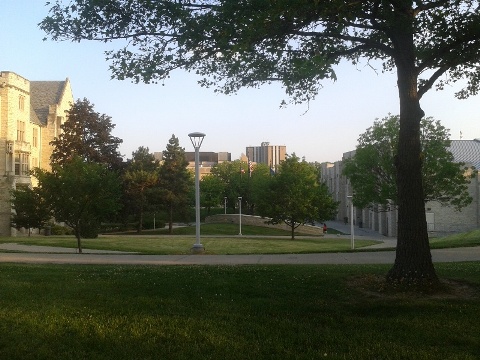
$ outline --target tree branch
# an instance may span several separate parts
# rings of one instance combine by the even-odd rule
[[[416,16],[421,12],[439,7],[440,7],[444,6],[448,4],[448,0],[441,0],[429,2],[426,3],[420,0],[416,0],[415,2],[417,6],[414,10],[414,16]]]
[[[437,69],[434,73],[427,81],[418,88],[418,95],[420,100],[424,94],[429,90],[430,90],[433,85],[437,79],[447,71],[448,71],[449,67],[450,66],[444,66]]]

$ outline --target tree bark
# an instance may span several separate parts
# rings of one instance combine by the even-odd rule
[[[397,171],[398,211],[398,236],[395,262],[393,268],[387,274],[387,281],[408,284],[437,283],[438,279],[433,264],[429,244],[425,210],[424,195],[422,179],[422,155],[420,139],[420,122],[424,114],[420,106],[420,99],[417,92],[417,86],[418,76],[415,64],[415,52],[412,32],[403,24],[395,38],[394,44],[397,51],[396,59],[398,86],[400,101],[400,129],[397,153],[395,164]]]
[[[82,253],[81,239],[80,232],[80,227],[78,224],[77,226],[74,231],[75,231],[75,235],[77,239],[77,244],[79,254],[80,253]]]

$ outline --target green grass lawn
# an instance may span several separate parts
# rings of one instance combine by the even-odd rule
[[[305,237],[300,231],[294,240],[290,240],[290,232],[284,230],[264,227],[250,226],[242,226],[242,236],[238,236],[239,226],[234,224],[202,224],[201,229],[201,242],[205,247],[205,254],[275,254],[331,252],[346,251],[350,250],[350,240],[338,238],[325,238],[321,236],[311,236]],[[168,235],[167,229],[160,229],[155,231],[131,232],[101,235],[96,239],[82,239],[82,249],[109,250],[165,255],[191,254],[191,249],[195,241],[195,226],[173,228],[173,235]],[[76,248],[78,244],[73,236],[40,236],[20,237],[12,238],[0,238],[0,243],[13,242],[28,245],[50,246]],[[357,242],[355,247],[360,248],[378,243],[377,241],[366,240]]]
[[[333,252],[350,251],[350,238],[332,237],[329,229],[328,237],[318,236],[301,236],[304,234],[297,234],[295,240],[291,240],[287,231],[262,227],[248,226],[242,227],[242,236],[238,236],[238,225],[230,224],[203,224],[201,230],[201,241],[206,250],[205,254],[273,254]],[[82,239],[82,247],[86,249],[112,250],[150,254],[190,254],[192,246],[195,242],[195,226],[188,226],[174,229],[174,235],[166,235],[166,230],[162,228],[161,233],[148,231],[140,233],[128,233],[109,235],[102,235],[96,239]],[[23,237],[0,237],[0,243],[16,242],[22,244],[77,248],[76,239],[72,236],[39,236]],[[430,239],[431,249],[472,246],[480,246],[480,229],[466,233],[453,235],[445,237]],[[361,239],[357,238],[355,242],[356,251],[366,250],[371,251],[366,246],[377,244],[379,241]],[[392,249],[376,249],[376,251],[390,250]]]
[[[225,235],[234,236],[239,234],[239,224],[208,223],[201,224],[201,235]],[[242,225],[242,235],[284,236],[291,236],[291,232],[281,229],[266,227],[246,225]],[[169,235],[168,228],[160,228],[162,229],[150,230],[144,230],[139,233],[132,231],[118,233],[118,235]],[[196,226],[194,224],[189,226],[176,227],[172,229],[173,231],[172,235],[196,235]],[[297,228],[295,232],[295,236],[310,235],[307,233],[302,233],[301,228]],[[340,232],[333,229],[329,230],[329,234],[341,234],[341,232]]]
[[[471,285],[467,290],[434,296],[401,294],[393,295],[377,291],[374,279],[385,274],[389,266],[378,265],[332,266],[101,266],[0,264],[0,359],[18,360],[39,359],[143,359],[402,359],[478,359],[480,352],[480,323],[477,318],[480,311],[480,263],[436,264],[438,275]]]
[[[480,246],[480,230],[473,230],[473,231],[442,237],[436,238],[431,238],[430,243],[431,248],[444,248],[461,247],[476,246]]]
[[[201,242],[205,248],[205,254],[276,254],[329,252],[348,251],[350,247],[350,240],[345,239],[314,237],[310,238],[300,238],[293,240],[288,238],[254,237],[243,236],[239,237],[228,236],[224,237],[201,236]],[[191,249],[195,241],[195,236],[131,236],[105,235],[95,239],[82,239],[82,248],[86,249],[109,250],[132,252],[137,252],[143,254],[191,254]],[[72,236],[34,236],[30,237],[1,238],[0,243],[13,242],[21,244],[77,248],[76,239]],[[379,243],[375,241],[363,240],[355,243],[358,248]]]

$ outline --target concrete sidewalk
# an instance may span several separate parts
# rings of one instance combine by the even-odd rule
[[[338,253],[301,254],[255,255],[145,255],[122,253],[103,252],[94,250],[87,250],[82,254],[75,254],[72,249],[68,249],[71,253],[58,253],[60,248],[52,248],[57,253],[0,253],[0,263],[37,263],[60,264],[105,264],[128,265],[238,265],[273,264],[393,264],[395,259],[395,251],[383,251],[371,252],[365,251]],[[480,261],[480,246],[470,248],[461,248],[432,250],[432,257],[434,262]]]
[[[76,248],[54,247],[50,246],[46,246],[26,245],[14,243],[5,243],[0,245],[0,250],[14,251],[16,252],[39,253],[68,253],[72,254],[78,253],[78,249]],[[110,250],[102,250],[86,249],[82,249],[82,252],[86,254],[135,254],[131,252],[126,252]]]

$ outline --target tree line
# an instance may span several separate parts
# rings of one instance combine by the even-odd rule
[[[14,211],[11,225],[18,229],[42,228],[49,222],[63,223],[71,228],[77,240],[78,250],[82,251],[81,238],[94,238],[98,236],[102,223],[113,222],[126,224],[133,221],[139,233],[144,227],[144,216],[146,212],[163,213],[165,218],[158,220],[167,222],[170,234],[175,219],[188,220],[194,204],[194,175],[189,171],[184,149],[180,146],[178,138],[172,135],[160,162],[146,147],[140,146],[125,163],[118,149],[122,141],[111,133],[115,126],[108,115],[98,113],[87,99],[78,99],[69,110],[60,135],[51,142],[53,149],[50,159],[51,170],[36,168],[32,170],[34,186],[19,186],[11,192]],[[246,163],[239,160],[221,163],[213,167],[211,174],[201,180],[201,204],[209,212],[211,208],[221,206],[226,199],[230,208],[235,211],[236,201],[240,197],[246,213],[256,214],[268,217],[271,223],[285,222],[291,227],[293,239],[295,228],[302,224],[325,220],[334,216],[337,205],[329,195],[326,186],[320,182],[320,174],[317,168],[293,155],[280,165],[277,175],[272,176],[270,168],[260,163],[251,168]]]
[[[26,187],[17,185],[16,189],[12,191],[12,204],[14,211],[11,225],[18,229],[43,228],[48,222],[63,223],[71,228],[77,239],[79,253],[82,251],[81,238],[94,238],[98,236],[102,222],[114,222],[124,224],[134,221],[139,232],[143,227],[143,213],[146,209],[167,212],[166,220],[171,230],[174,214],[185,212],[189,205],[189,193],[193,180],[187,168],[188,163],[185,158],[184,149],[180,147],[178,139],[173,134],[166,147],[161,165],[149,152],[148,148],[141,147],[132,154],[132,158],[124,162],[118,149],[123,140],[113,136],[111,132],[115,126],[108,115],[96,113],[93,105],[86,99],[78,99],[66,113],[67,120],[61,126],[63,132],[49,144],[54,147],[50,159],[51,170],[36,168],[32,170],[33,186]]]

